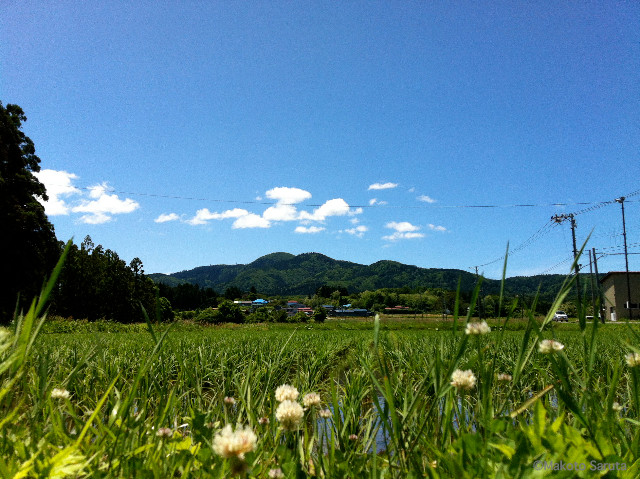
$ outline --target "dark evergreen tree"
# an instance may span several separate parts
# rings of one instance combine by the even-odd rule
[[[32,173],[40,171],[40,159],[36,156],[33,141],[22,132],[22,123],[27,120],[23,111],[18,105],[8,104],[5,108],[0,101],[0,258],[4,281],[0,292],[0,321],[7,322],[12,316],[18,295],[21,295],[20,307],[26,305],[39,291],[44,279],[51,271],[60,253],[53,226],[46,217],[43,206],[38,202],[37,197],[47,200],[45,187]]]

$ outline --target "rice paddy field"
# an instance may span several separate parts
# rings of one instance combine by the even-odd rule
[[[123,332],[52,333],[43,319],[45,295],[9,329],[0,329],[1,380],[0,405],[0,473],[3,477],[139,477],[380,478],[457,477],[640,477],[640,394],[640,342],[636,325],[585,323],[555,326],[550,317],[517,322],[508,318],[488,324],[466,317],[437,327],[381,320],[345,321],[298,325],[250,325],[237,327],[143,326]]]

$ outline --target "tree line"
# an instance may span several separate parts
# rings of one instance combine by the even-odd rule
[[[45,187],[34,174],[40,171],[40,159],[35,153],[34,143],[21,129],[27,117],[19,105],[0,103],[0,259],[2,266],[3,285],[0,289],[0,323],[8,323],[21,311],[26,310],[34,297],[38,295],[45,279],[51,272],[62,252],[65,243],[59,241],[39,199],[48,200]],[[92,319],[104,318],[124,322],[144,321],[143,307],[151,318],[172,319],[171,306],[166,299],[159,296],[158,288],[153,281],[145,276],[141,260],[136,257],[128,264],[113,251],[94,244],[88,235],[80,246],[71,245],[56,287],[51,295],[50,313],[68,317]]]

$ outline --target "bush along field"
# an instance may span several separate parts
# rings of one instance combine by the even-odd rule
[[[370,329],[339,330],[255,325],[156,331],[149,322],[146,332],[39,334],[46,319],[45,304],[62,263],[26,313],[17,317],[10,329],[0,329],[0,476],[5,477],[141,477],[380,478],[457,477],[640,477],[640,391],[640,336],[632,324],[602,325],[581,319],[578,331],[554,330],[551,316],[573,287],[569,278],[542,324],[531,313],[524,331],[508,331],[509,315],[500,328],[467,318],[454,317],[461,327],[448,330],[382,331],[377,318]]]

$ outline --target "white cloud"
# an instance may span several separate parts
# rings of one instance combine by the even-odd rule
[[[160,215],[153,221],[157,223],[162,223],[179,220],[180,218],[176,213],[164,214],[164,213]]]
[[[33,172],[34,176],[46,187],[46,192],[49,199],[45,202],[39,197],[38,201],[45,206],[45,213],[50,216],[61,215],[69,215],[69,207],[61,197],[69,196],[83,193],[79,189],[72,185],[72,180],[79,178],[75,174],[64,171],[60,171],[48,169],[44,169],[39,172]]]
[[[349,219],[350,223],[354,224],[354,225],[359,223],[360,220],[359,219],[354,217],[354,218]]]
[[[386,205],[387,203],[386,201],[378,200],[375,198],[371,198],[373,199],[369,200],[369,204],[370,206],[379,205]]]
[[[409,232],[421,230],[420,226],[413,225],[408,222],[390,222],[385,225],[386,228],[394,229],[399,232]]]
[[[448,230],[443,226],[442,226],[430,224],[428,226],[430,230],[440,232],[445,232]]]
[[[246,209],[235,208],[231,210],[227,210],[221,213],[215,212],[210,212],[208,208],[204,208],[197,211],[194,217],[186,221],[189,224],[194,225],[198,225],[207,224],[208,221],[213,220],[218,220],[232,218],[238,218],[250,214]]]
[[[399,185],[396,183],[386,182],[388,183],[377,183],[371,184],[368,188],[368,190],[379,190],[396,188]]]
[[[268,220],[259,215],[252,213],[242,216],[238,217],[234,222],[232,226],[233,229],[258,228],[268,228],[272,225]]]
[[[390,222],[385,225],[386,229],[387,228],[396,230],[393,234],[381,237],[382,239],[390,241],[395,241],[401,239],[410,239],[421,238],[426,236],[422,233],[418,231],[422,228],[420,226],[414,225],[408,222]]]
[[[360,238],[363,237],[364,233],[368,231],[368,227],[364,225],[360,225],[354,228],[346,229],[343,231],[347,233],[356,236]]]
[[[100,224],[108,222],[112,219],[112,215],[130,213],[139,208],[140,204],[129,198],[121,199],[115,194],[107,194],[108,185],[105,181],[104,183],[89,188],[89,197],[93,199],[92,201],[82,200],[80,204],[71,208],[71,212],[90,213],[87,215],[83,215],[80,219],[81,222],[92,224]]]
[[[93,214],[88,215],[84,215],[80,217],[80,221],[87,224],[102,224],[111,221],[112,217],[102,212],[98,212]]]
[[[324,204],[317,208],[311,213],[302,210],[299,215],[299,220],[318,221],[323,221],[330,216],[340,216],[358,214],[363,213],[361,208],[351,211],[347,202],[341,198],[337,198],[326,201]]]
[[[311,198],[313,196],[309,192],[298,188],[290,187],[276,187],[266,192],[265,194],[267,198],[274,199],[283,204],[295,204]]]
[[[408,232],[404,233],[400,232],[395,232],[391,235],[387,235],[382,237],[382,239],[390,241],[395,241],[401,239],[408,239],[421,238],[425,236],[423,233]]]
[[[268,208],[264,211],[262,215],[266,220],[273,221],[293,221],[298,219],[298,213],[295,207],[291,205],[287,204],[277,204]]]
[[[268,221],[294,221],[299,219],[298,212],[294,204],[299,203],[312,197],[311,193],[300,188],[288,187],[278,187],[268,190],[265,194],[266,197],[277,201],[276,205],[268,208],[263,212],[262,217]]]
[[[303,226],[299,226],[294,229],[295,233],[304,234],[313,234],[318,233],[326,229],[323,227],[318,227],[314,226],[308,227]]]
[[[436,200],[426,195],[422,195],[417,198],[420,201],[432,204],[436,202]]]

